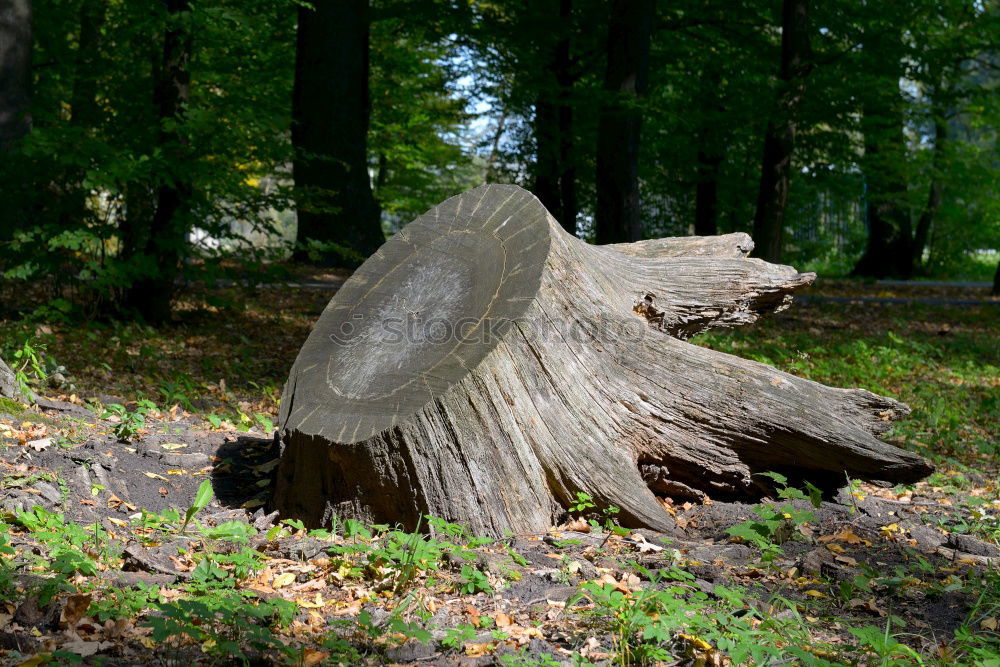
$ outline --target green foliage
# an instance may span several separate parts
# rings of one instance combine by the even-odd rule
[[[474,640],[476,636],[476,628],[470,624],[463,624],[455,628],[450,628],[445,631],[445,635],[440,642],[443,647],[456,651],[461,651],[465,643]]]
[[[194,382],[190,376],[186,374],[182,374],[174,379],[165,380],[157,389],[161,395],[163,404],[168,406],[173,405],[179,405],[184,409],[190,412],[194,412],[194,407],[191,401],[191,398],[196,388]]]
[[[115,434],[120,442],[127,442],[138,435],[141,430],[145,428],[146,416],[149,412],[157,410],[156,405],[147,399],[140,399],[136,404],[136,408],[131,411],[121,404],[108,404],[101,415],[102,420],[112,417],[116,417],[118,421],[113,428]]]
[[[34,401],[34,395],[30,387],[29,383],[33,381],[44,382],[47,377],[42,356],[46,345],[39,343],[32,344],[30,339],[26,339],[20,348],[16,349],[13,353],[13,365],[11,369],[14,373],[15,380],[20,390],[21,394]]]
[[[866,626],[862,628],[853,628],[849,630],[860,642],[860,647],[864,652],[874,654],[878,661],[874,664],[887,665],[896,664],[898,659],[907,658],[914,659],[919,662],[921,658],[913,649],[896,641],[890,632],[891,622],[887,621],[884,630],[874,626]]]
[[[794,534],[794,528],[815,520],[815,515],[811,512],[798,509],[791,505],[762,504],[754,506],[752,510],[759,518],[735,525],[727,529],[727,533],[757,547],[761,552],[761,559],[765,562],[771,562],[782,553],[781,544]],[[812,484],[807,483],[808,495],[797,489],[787,487],[787,478],[780,474],[772,472],[759,473],[759,475],[771,478],[779,485],[778,496],[790,500],[810,500],[814,507],[818,508],[821,501],[821,491]]]
[[[571,503],[568,509],[571,513],[583,513],[596,507],[591,496],[583,492],[577,492],[576,499],[573,503]]]
[[[802,635],[801,619],[785,621],[761,614],[746,604],[744,591],[717,585],[713,591],[719,602],[715,602],[692,584],[694,576],[678,567],[651,572],[633,563],[632,567],[650,581],[650,586],[627,593],[608,583],[586,582],[575,600],[585,599],[594,605],[584,613],[592,624],[610,632],[614,643],[614,661],[620,665],[643,664],[673,659],[677,639],[688,650],[724,652],[735,664],[766,664],[803,656],[793,653],[788,639]]]
[[[582,492],[577,492],[575,501],[572,502],[568,508],[569,512],[586,518],[591,527],[595,530],[602,530],[609,534],[627,535],[630,531],[618,525],[615,516],[620,512],[620,508],[610,505],[602,508],[597,512],[597,505],[594,500],[589,494]]]
[[[0,198],[0,210],[13,213],[0,221],[0,240],[9,242],[4,268],[9,279],[46,278],[57,294],[70,294],[89,311],[116,304],[130,284],[174,270],[142,250],[161,186],[195,183],[176,222],[185,232],[197,229],[227,241],[220,247],[202,243],[193,246],[180,234],[179,247],[159,246],[182,257],[197,255],[206,261],[184,264],[187,275],[213,276],[221,258],[231,250],[262,257],[265,251],[248,246],[240,233],[246,227],[259,230],[272,229],[275,210],[288,207],[287,189],[279,178],[287,162],[293,58],[286,56],[294,47],[294,3],[283,0],[255,0],[247,4],[219,0],[172,17],[158,5],[153,11],[124,3],[112,3],[81,15],[79,3],[46,4],[35,11],[35,61],[50,64],[38,73],[33,92],[33,130],[16,154],[0,167],[5,182],[46,183],[47,187],[6,187]],[[181,27],[194,36],[190,64],[191,98],[181,118],[158,119],[154,91],[163,32],[170,27]],[[91,34],[90,43],[81,43],[84,30]]]
[[[158,614],[148,617],[145,623],[151,630],[151,638],[158,643],[173,641],[186,637],[199,643],[205,652],[217,659],[237,659],[245,664],[255,657],[254,652],[265,654],[272,652],[292,658],[295,649],[286,645],[274,632],[273,628],[290,624],[297,610],[295,603],[278,598],[266,601],[257,600],[251,595],[233,592],[195,599],[155,604]]]
[[[49,547],[48,556],[36,555],[35,559],[38,567],[48,570],[53,576],[47,577],[39,587],[39,600],[42,605],[47,604],[57,593],[74,590],[68,581],[71,576],[78,573],[87,576],[97,575],[97,563],[90,553],[97,550],[99,541],[107,539],[106,533],[99,523],[87,528],[65,519],[64,515],[50,512],[40,506],[34,506],[31,511],[19,512],[15,515],[15,521],[31,533],[35,539]]]
[[[207,479],[200,484],[191,506],[185,512],[184,520],[179,532],[183,533],[194,515],[206,507],[214,497],[214,493],[211,481]]]
[[[412,12],[407,16],[388,8],[372,26],[370,84],[372,110],[369,146],[370,161],[374,174],[374,192],[388,219],[390,231],[394,231],[442,200],[481,183],[481,168],[475,164],[469,146],[471,138],[465,136],[472,117],[466,110],[467,101],[457,88],[456,81],[466,74],[467,65],[461,65],[459,43],[449,31],[468,30],[469,26],[462,21],[460,9],[439,5],[431,15]]]
[[[461,569],[461,574],[462,582],[460,587],[460,591],[465,594],[488,593],[493,593],[493,588],[489,581],[487,576],[479,569],[469,565],[463,565]]]
[[[135,588],[109,588],[104,591],[101,599],[92,601],[87,613],[101,623],[111,620],[134,618],[154,604],[162,603],[159,587],[138,581]]]

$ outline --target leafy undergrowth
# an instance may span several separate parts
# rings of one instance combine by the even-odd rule
[[[60,316],[59,304],[4,323],[1,352],[33,393],[61,400],[77,414],[0,402],[4,492],[20,494],[0,512],[0,646],[4,664],[132,664],[157,660],[164,664],[671,664],[1000,664],[998,526],[998,310],[995,305],[971,306],[810,302],[746,328],[701,336],[698,342],[829,384],[860,387],[899,398],[914,409],[888,438],[933,460],[939,471],[921,484],[888,488],[854,482],[834,501],[814,505],[809,490],[785,489],[772,501],[752,506],[723,503],[668,505],[683,533],[677,537],[617,528],[613,513],[592,517],[586,496],[579,498],[565,524],[544,534],[485,540],[431,516],[418,534],[347,521],[320,532],[263,513],[275,455],[264,438],[233,439],[234,431],[270,433],[284,376],[330,291],[263,289],[256,291],[219,290],[185,299],[178,323],[161,329],[118,323],[74,324]],[[89,487],[56,466],[62,460],[98,468],[107,459],[136,476],[131,502],[91,477]],[[839,296],[852,287],[874,296],[900,296],[887,288],[843,283],[815,291]],[[252,493],[224,495],[229,472]],[[966,299],[939,289],[933,295]]]

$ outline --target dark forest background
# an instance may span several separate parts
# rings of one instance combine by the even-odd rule
[[[57,311],[137,314],[149,321],[167,320],[177,284],[293,261],[348,267],[361,262],[392,233],[440,200],[485,182],[515,182],[533,191],[567,230],[602,244],[658,236],[749,231],[757,243],[756,256],[834,275],[886,278],[993,279],[1000,247],[1000,161],[997,151],[1000,7],[973,0],[902,0],[894,2],[575,0],[457,2],[365,0],[52,1],[0,0],[0,268],[6,279],[44,282]]]

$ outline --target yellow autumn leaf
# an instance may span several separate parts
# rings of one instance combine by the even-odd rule
[[[1000,627],[1000,623],[996,617],[989,617],[983,619],[980,623],[980,627],[985,630],[996,631]]]
[[[864,538],[857,536],[849,527],[841,530],[834,534],[823,536],[817,539],[821,543],[825,543],[833,541],[838,541],[850,544],[863,544],[866,546],[871,546],[871,542]]]
[[[110,522],[114,525],[121,527],[127,527],[128,523],[120,518],[109,517],[108,520]]]
[[[713,647],[703,639],[692,635],[684,634],[679,634],[678,636],[686,641],[694,648],[701,651],[712,651]]]
[[[168,481],[166,477],[163,476],[156,473],[150,472],[144,472],[144,475],[150,478],[164,481]]]
[[[316,609],[324,607],[326,603],[323,599],[320,593],[317,592],[312,600],[303,598],[296,601],[299,606],[308,609]]]
[[[17,664],[17,667],[37,667],[41,665],[48,664],[51,659],[51,654],[45,653],[40,653]]]
[[[892,524],[881,526],[879,530],[885,535],[890,536],[895,532],[900,532],[901,530],[897,523],[892,523]]]
[[[174,450],[188,447],[188,444],[180,443],[164,443],[159,447],[165,450]]]
[[[183,469],[171,469],[167,471],[168,476],[169,475],[184,475],[188,474],[188,471]]]
[[[817,590],[812,589],[804,591],[804,595],[808,595],[813,597],[818,598],[824,599],[828,597],[827,595]]]
[[[289,585],[295,581],[296,573],[288,572],[275,576],[271,584],[274,589],[278,589]]]

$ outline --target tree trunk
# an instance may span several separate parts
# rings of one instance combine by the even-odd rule
[[[992,296],[1000,296],[1000,262],[998,262],[993,281],[993,286],[991,292]]]
[[[292,140],[295,149],[294,170],[298,225],[296,258],[303,260],[309,257],[306,245],[310,240],[345,248],[345,252],[328,249],[319,253],[321,263],[333,265],[353,265],[377,249],[384,241],[380,220],[380,209],[373,196],[367,168],[367,136],[369,121],[369,24],[367,0],[321,0],[312,7],[299,7],[293,106]]]
[[[767,261],[778,262],[781,258],[784,217],[787,205],[793,153],[795,144],[797,109],[804,94],[805,80],[809,70],[810,42],[808,15],[808,0],[784,0],[782,6],[782,32],[779,82],[780,90],[766,130],[761,175],[753,228],[758,245],[758,256]]]
[[[148,230],[127,230],[122,234],[127,238],[136,240],[132,256],[127,258],[137,266],[142,266],[143,274],[126,290],[125,303],[137,311],[148,322],[162,322],[170,318],[170,305],[182,259],[185,255],[186,235],[190,226],[189,209],[191,190],[189,168],[185,163],[187,151],[182,126],[186,107],[190,98],[190,75],[188,69],[191,56],[191,36],[188,26],[190,7],[189,0],[163,0],[167,13],[167,25],[164,33],[161,69],[155,74],[154,105],[157,109],[160,122],[159,145],[170,166],[156,190],[156,203]],[[129,213],[130,222],[138,222]]]
[[[903,100],[899,90],[899,80],[902,73],[900,46],[902,36],[896,31],[875,33],[866,41],[862,54],[867,76],[876,83],[871,90],[866,91],[862,107],[862,129],[864,136],[864,156],[862,163],[866,184],[866,221],[868,236],[864,253],[852,271],[852,275],[879,278],[890,277],[908,279],[912,274],[912,227],[907,199],[907,185],[900,171],[908,158],[903,130],[904,117]]]
[[[27,135],[31,129],[31,117],[29,111],[31,96],[32,11],[32,0],[0,0],[0,154],[8,152],[16,141]]]
[[[31,189],[28,184],[11,182],[5,173],[14,161],[5,155],[10,153],[18,141],[30,132],[32,124],[30,108],[32,82],[31,71],[32,37],[32,0],[0,0],[0,173],[8,179],[0,188],[0,242],[7,241],[32,217],[23,205],[24,197]]]
[[[815,275],[745,257],[753,246],[747,234],[657,240],[593,247],[567,234],[532,195],[514,186],[490,185],[451,198],[403,229],[358,269],[325,309],[295,362],[281,401],[280,432],[283,445],[274,503],[285,514],[317,527],[334,516],[415,527],[423,514],[467,524],[477,535],[546,530],[581,491],[590,494],[600,507],[617,506],[623,525],[669,531],[673,522],[656,497],[757,498],[769,492],[765,479],[753,473],[772,470],[831,489],[845,484],[845,476],[912,483],[932,470],[921,457],[876,439],[907,406],[861,389],[834,389],[750,361],[687,343],[683,339],[710,328],[741,325],[789,306],[791,292],[810,283]]]
[[[574,143],[573,110],[570,99],[575,78],[571,71],[570,44],[572,0],[560,0],[556,39],[552,47],[545,70],[547,80],[538,97],[535,116],[536,162],[535,191],[540,200],[571,235],[576,233],[577,201],[576,196],[576,171],[574,159]]]
[[[101,0],[85,0],[80,7],[80,34],[75,60],[71,100],[72,122],[75,126],[82,128],[93,127],[99,119],[100,111],[97,102],[98,61],[101,44],[101,34],[107,11],[107,3]]]
[[[695,220],[694,226],[696,236],[713,236],[717,234],[718,228],[718,189],[719,173],[722,157],[709,151],[706,145],[707,140],[704,135],[710,131],[706,127],[700,140],[700,146],[697,157],[698,161],[696,191]]]
[[[76,129],[80,142],[89,132],[93,132],[100,119],[100,110],[96,101],[99,69],[98,62],[101,43],[101,31],[106,17],[107,3],[102,0],[85,0],[80,7],[80,31],[74,66],[71,99],[71,125]],[[66,175],[67,192],[64,196],[65,202],[60,204],[60,223],[64,228],[76,225],[84,225],[88,223],[87,189],[82,185],[86,172],[85,164],[71,166]]]
[[[932,173],[927,202],[916,226],[912,246],[912,255],[911,259],[914,272],[923,265],[923,255],[927,244],[934,219],[941,206],[943,199],[943,188],[941,171],[944,163],[944,154],[947,137],[947,126],[942,115],[939,115],[940,109],[936,109],[934,120],[934,144],[931,169]]]
[[[500,143],[506,128],[506,111],[502,108],[490,143],[491,147],[486,161],[485,176],[484,184],[493,182],[497,176],[496,164],[498,157],[500,147]]]
[[[597,200],[595,222],[597,243],[608,243],[639,240],[642,236],[638,171],[642,114],[637,102],[646,94],[648,74],[651,32],[655,17],[655,2],[651,0],[615,0],[611,4],[607,46],[607,64],[604,87],[608,99],[601,106],[598,127],[596,178]]]

